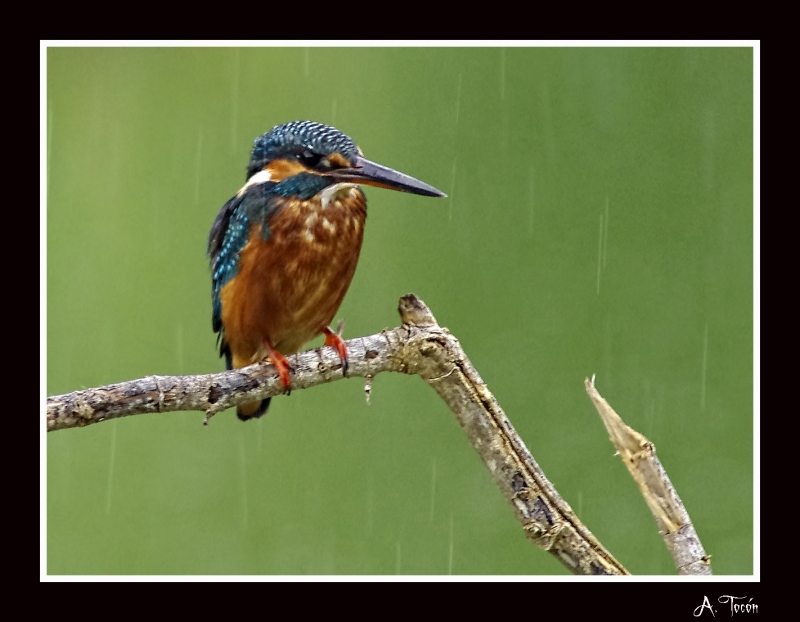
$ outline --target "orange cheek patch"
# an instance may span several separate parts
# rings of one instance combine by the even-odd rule
[[[295,160],[281,159],[270,161],[264,168],[270,175],[270,180],[274,182],[279,182],[295,175],[301,172],[308,172],[308,169],[299,162]]]
[[[352,165],[345,157],[338,153],[334,153],[326,157],[327,159],[334,167],[348,168]]]

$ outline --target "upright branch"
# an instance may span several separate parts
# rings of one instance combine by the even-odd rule
[[[706,554],[683,503],[656,455],[655,446],[643,435],[627,425],[596,389],[593,378],[585,380],[585,388],[598,411],[613,443],[648,505],[680,575],[711,575],[710,557]]]
[[[387,371],[418,375],[436,391],[449,406],[511,506],[528,539],[554,556],[572,572],[578,574],[628,574],[627,570],[613,557],[581,522],[545,476],[454,336],[438,324],[430,310],[416,296],[409,294],[400,299],[399,308],[402,324],[394,329],[346,341],[349,362],[348,375],[364,377],[367,393],[375,375]],[[268,363],[261,363],[220,373],[194,376],[154,376],[48,398],[46,421],[48,431],[85,426],[111,419],[137,414],[197,410],[205,413],[205,424],[216,413],[240,404],[278,395],[284,391],[274,366]],[[343,378],[340,358],[333,347],[323,347],[289,356],[293,369],[292,390],[300,390]]]

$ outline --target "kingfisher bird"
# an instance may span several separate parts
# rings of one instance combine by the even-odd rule
[[[329,327],[352,280],[361,248],[366,214],[366,199],[359,183],[432,197],[446,197],[444,193],[419,180],[364,158],[362,152],[351,138],[333,127],[310,121],[293,121],[275,127],[255,139],[247,171],[246,184],[222,207],[209,233],[208,250],[212,275],[212,324],[227,369],[240,368],[267,359],[276,367],[283,388],[290,390],[292,369],[286,357],[319,335],[325,334],[325,345],[334,347],[340,359],[343,373],[347,374],[347,353],[343,338]],[[241,421],[261,416],[267,411],[271,398],[239,405],[236,412]]]

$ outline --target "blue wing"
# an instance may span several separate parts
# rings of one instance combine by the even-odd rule
[[[247,242],[249,231],[249,220],[242,205],[242,197],[234,197],[223,206],[216,219],[209,235],[208,248],[208,254],[210,258],[212,275],[212,324],[214,332],[219,333],[222,329],[220,292],[223,286],[238,273],[238,255]]]
[[[224,338],[224,328],[222,324],[222,305],[220,295],[222,289],[239,271],[239,255],[249,239],[251,223],[262,222],[262,235],[266,241],[269,237],[268,219],[274,211],[274,203],[269,192],[275,184],[268,182],[247,187],[245,191],[229,200],[221,209],[217,216],[209,234],[207,251],[210,261],[212,276],[212,325],[214,332],[218,334],[218,342],[220,346],[220,356],[226,356],[227,369],[231,369],[231,354]]]

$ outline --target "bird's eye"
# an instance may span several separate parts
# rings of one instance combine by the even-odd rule
[[[309,150],[304,150],[302,153],[297,155],[297,159],[305,166],[309,168],[315,168],[320,162],[323,156],[316,154]]]

